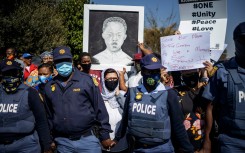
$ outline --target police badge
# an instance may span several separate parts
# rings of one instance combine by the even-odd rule
[[[142,100],[143,94],[144,93],[139,92],[137,93],[136,94],[136,98],[135,96],[136,101],[138,101]]]

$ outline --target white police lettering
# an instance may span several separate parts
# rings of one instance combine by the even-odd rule
[[[155,115],[156,109],[156,105],[150,105],[139,103],[134,103],[133,105],[132,112],[137,111],[135,112],[146,114]]]
[[[239,103],[243,102],[242,101],[242,99],[245,100],[245,93],[243,91],[239,91]]]
[[[0,104],[0,114],[1,112],[6,113],[10,112],[13,113],[17,113],[18,104]]]

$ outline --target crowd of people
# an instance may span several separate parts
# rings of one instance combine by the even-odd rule
[[[169,72],[161,63],[161,56],[144,47],[143,43],[137,44],[141,52],[133,55],[134,71],[126,72],[125,68],[120,71],[113,68],[107,68],[103,70],[94,70],[90,68],[94,60],[89,53],[81,53],[78,62],[73,61],[70,47],[60,46],[51,51],[45,51],[40,56],[41,62],[38,66],[32,62],[33,54],[25,53],[18,59],[14,48],[7,48],[6,53],[6,58],[1,61],[0,69],[1,73],[0,98],[0,153],[51,153],[55,152],[62,153],[107,153],[111,152],[124,153],[209,153],[213,152],[230,153],[240,153],[245,152],[245,97],[245,22],[238,25],[234,31],[235,57],[223,62],[212,63],[208,61],[203,63],[204,68]]]

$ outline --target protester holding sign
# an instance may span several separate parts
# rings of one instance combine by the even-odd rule
[[[188,135],[191,142],[193,146],[195,151],[199,151],[202,147],[202,143],[204,138],[205,132],[204,134],[205,124],[205,114],[207,105],[204,101],[204,100],[201,96],[203,92],[203,88],[206,83],[201,81],[205,79],[200,80],[203,78],[201,68],[200,70],[196,69],[193,70],[191,70],[181,71],[182,79],[183,82],[181,86],[175,87],[175,88],[178,92],[180,99],[179,103],[182,109],[182,111],[185,117],[183,122]]]
[[[119,90],[119,72],[111,68],[109,68],[102,71],[102,78],[101,82],[102,86],[102,97],[104,101],[107,111],[109,115],[109,122],[113,131],[114,132],[110,133],[110,138],[113,139],[115,138],[115,134],[118,130],[119,127],[121,123],[123,113],[125,98],[125,91]],[[126,150],[128,147],[126,136],[125,136],[121,139],[120,139],[118,143],[109,150],[103,150],[103,153],[114,152],[120,153],[124,153],[128,152]]]

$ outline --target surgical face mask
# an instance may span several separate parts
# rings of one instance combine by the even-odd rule
[[[91,63],[87,64],[81,64],[81,66],[84,72],[88,73],[91,67]]]
[[[114,91],[118,85],[118,80],[113,81],[109,81],[105,80],[105,84],[106,88],[110,91]]]
[[[182,79],[185,85],[191,88],[193,88],[197,86],[199,78],[199,74],[200,73],[197,72],[193,73],[189,75],[182,75]]]
[[[47,77],[45,76],[39,76],[39,81],[44,84],[52,80],[52,75],[51,75]]]
[[[160,82],[160,73],[156,73],[158,74],[143,75],[143,84],[146,85],[151,88],[154,89],[157,87]]]
[[[21,83],[22,81],[20,77],[4,76],[3,75],[2,82],[3,88],[7,93],[11,93],[15,92]]]
[[[70,62],[62,62],[57,64],[56,63],[56,68],[60,76],[64,77],[68,77],[72,72],[72,63]]]

